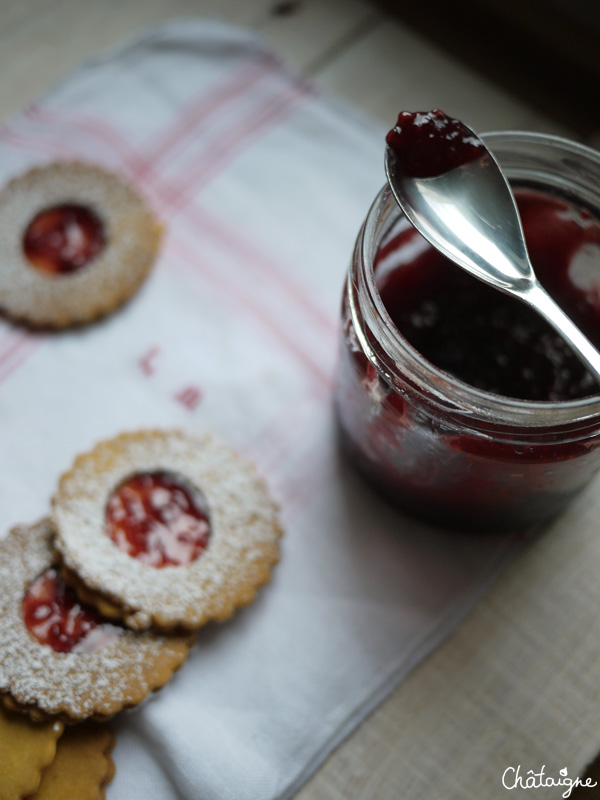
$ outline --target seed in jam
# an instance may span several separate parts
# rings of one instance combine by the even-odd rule
[[[387,133],[386,142],[395,154],[399,168],[409,177],[422,178],[435,177],[476,159],[483,155],[485,149],[464,124],[437,109],[427,112],[414,112],[404,111],[399,114],[395,127]]]
[[[103,623],[102,619],[96,611],[80,604],[74,591],[63,582],[55,568],[50,568],[36,579],[27,589],[23,601],[22,611],[25,624],[30,634],[40,643],[49,646],[56,652],[68,653],[76,649],[83,649],[84,640]]]
[[[188,564],[197,559],[206,548],[210,532],[209,519],[201,495],[176,475],[162,471],[138,474],[122,483],[111,496],[106,509],[106,525],[109,536],[120,549],[146,564],[157,568]]]
[[[23,236],[23,250],[29,262],[40,271],[54,275],[68,274],[75,272],[88,264],[103,251],[106,241],[104,226],[100,218],[90,209],[84,206],[73,204],[63,204],[40,211],[29,224]]]

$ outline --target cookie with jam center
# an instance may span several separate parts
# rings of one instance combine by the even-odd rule
[[[36,168],[10,181],[0,192],[0,308],[12,319],[36,327],[60,328],[90,322],[114,310],[134,294],[147,276],[158,253],[162,232],[161,225],[138,192],[113,173],[89,164],[59,162]]]
[[[259,588],[270,579],[271,567],[279,560],[279,540],[282,534],[277,507],[253,466],[209,435],[197,439],[182,432],[153,430],[124,434],[98,444],[92,451],[77,458],[70,472],[63,476],[53,500],[52,520],[56,531],[55,544],[63,566],[63,576],[85,602],[93,603],[105,616],[122,619],[127,626],[139,630],[155,627],[165,631],[180,629],[193,630],[209,621],[226,619],[239,607],[251,602]]]
[[[137,633],[105,621],[96,610],[82,605],[72,590],[61,581],[52,544],[53,532],[48,520],[35,525],[15,527],[0,543],[0,700],[8,710],[25,711],[35,720],[45,720],[51,717],[69,723],[87,719],[106,720],[123,708],[137,705],[151,692],[165,684],[186,658],[191,644],[190,636],[162,636],[153,632]]]

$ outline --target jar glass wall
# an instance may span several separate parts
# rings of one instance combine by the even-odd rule
[[[396,327],[382,300],[376,280],[384,252],[409,224],[385,186],[372,206],[357,239],[343,300],[341,346],[335,398],[341,441],[351,459],[368,480],[409,513],[445,526],[486,530],[524,528],[556,515],[589,481],[600,466],[600,395],[556,402],[521,400],[480,389],[455,377],[425,358]],[[589,225],[600,225],[600,154],[567,140],[540,134],[505,132],[483,136],[514,186],[561,199],[589,217]],[[586,274],[598,272],[596,296],[600,298],[600,248],[586,248]],[[597,321],[600,330],[600,300]]]

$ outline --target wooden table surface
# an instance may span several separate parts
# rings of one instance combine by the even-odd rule
[[[84,3],[73,0],[0,0],[0,73],[2,77],[0,116],[3,120],[40,95],[66,72],[77,66],[79,62],[139,31],[167,20],[198,15],[216,18],[255,29],[293,65],[307,72],[322,90],[343,97],[386,125],[391,125],[399,108],[442,108],[480,130],[513,128],[544,131],[579,138],[569,127],[543,115],[518,97],[467,66],[422,35],[365,0],[93,0]],[[400,712],[402,685],[332,756],[299,793],[298,800],[339,800],[351,797],[355,800],[397,800],[401,778],[395,770],[395,754],[400,734],[406,724]],[[580,795],[582,800],[593,800],[589,789]],[[592,135],[591,142],[600,142],[600,138]]]

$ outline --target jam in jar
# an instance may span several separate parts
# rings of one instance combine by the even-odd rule
[[[363,475],[409,513],[444,526],[484,530],[521,529],[554,516],[591,478],[600,465],[600,388],[564,342],[535,311],[475,279],[440,255],[413,229],[385,186],[373,204],[358,238],[344,296],[342,341],[336,391],[336,408],[343,446]],[[513,185],[532,262],[539,280],[596,346],[600,347],[600,154],[570,141],[540,134],[508,132],[483,136]]]

